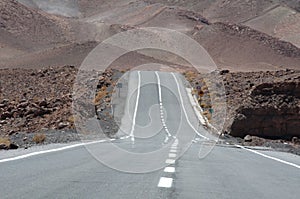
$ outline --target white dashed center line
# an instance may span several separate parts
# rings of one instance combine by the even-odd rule
[[[177,155],[173,153],[169,153],[169,158],[175,158],[176,156]]]
[[[160,78],[158,72],[155,72],[157,78],[158,90],[159,95],[160,115],[162,125],[166,133],[166,137],[164,142],[167,143],[171,135],[167,126],[165,116],[164,118],[164,113],[162,99],[162,92],[160,82]],[[174,141],[170,148],[169,159],[166,159],[165,163],[169,165],[171,165],[175,164],[177,155],[176,156],[178,145],[178,139],[174,136],[173,136],[175,140]],[[161,177],[157,186],[160,187],[166,188],[170,188],[172,187],[173,179],[174,178],[166,177]],[[166,166],[164,170],[165,173],[175,173],[175,167],[170,166]]]
[[[161,187],[168,188],[172,187],[173,179],[171,178],[161,177],[159,183],[158,182],[158,187]]]
[[[167,159],[166,162],[168,164],[174,164],[175,162],[175,160],[173,159]]]
[[[164,170],[164,172],[170,173],[174,173],[175,172],[175,168],[173,167],[166,167]]]
[[[166,137],[164,142],[166,143],[169,139],[170,136],[171,138],[171,134],[170,134],[167,126],[165,121],[163,108],[162,97],[162,92],[160,82],[160,78],[158,72],[155,72],[155,74],[157,78],[157,82],[158,88],[159,98],[160,112],[160,116],[163,127],[166,133]]]

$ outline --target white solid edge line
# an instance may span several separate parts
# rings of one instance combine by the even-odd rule
[[[235,144],[236,147],[243,149],[256,154],[264,157],[270,159],[280,162],[284,164],[286,164],[297,168],[300,169],[300,165],[295,164],[284,160],[282,160],[278,158],[273,157],[259,152],[251,149],[249,149],[240,145]]]
[[[181,93],[179,86],[179,84],[176,77],[174,73],[171,73],[173,77],[175,80],[177,87],[181,103],[181,105],[183,109],[185,116],[190,127],[195,131],[197,135],[205,139],[209,140],[209,138],[208,138],[205,136],[204,136],[201,134],[193,127],[188,118],[187,113],[183,104],[183,101]]]
[[[161,177],[157,186],[159,187],[168,188],[172,187],[173,179],[171,178]]]
[[[81,143],[67,146],[59,148],[46,150],[42,151],[39,151],[26,154],[19,156],[3,159],[0,160],[0,163],[12,161],[17,160],[23,159],[38,155],[50,153],[55,152],[61,151],[77,147],[88,145],[99,143],[105,142],[110,140],[100,140],[98,141],[94,141],[85,143]]]
[[[130,135],[132,141],[134,141],[134,130],[136,117],[137,113],[138,105],[139,101],[140,91],[141,78],[140,71],[137,71],[138,77],[138,84],[136,102],[135,106],[134,113],[132,121],[132,125]]]
[[[158,85],[159,99],[159,103],[162,107],[162,100],[161,89],[160,82],[160,78],[157,71],[155,71],[155,74],[157,78]]]

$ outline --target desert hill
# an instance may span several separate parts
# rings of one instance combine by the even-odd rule
[[[256,0],[240,1],[222,1],[218,0],[210,1],[205,0],[199,1],[192,0],[184,1],[139,0],[135,1],[81,0],[50,1],[22,0],[3,0],[0,4],[0,41],[1,49],[0,68],[35,68],[56,65],[61,66],[65,63],[79,67],[85,57],[98,43],[111,36],[128,28],[151,27],[163,27],[177,30],[186,34],[193,38],[209,52],[220,68],[229,68],[233,70],[251,71],[256,70],[273,70],[283,68],[299,68],[299,49],[294,41],[298,41],[297,34],[297,22],[294,18],[287,23],[282,22],[274,25],[270,31],[262,28],[260,17],[270,23],[269,18],[278,12],[279,7],[285,6],[290,18],[293,9],[298,15],[298,1],[272,1],[268,0],[260,1]],[[141,55],[137,54],[133,57],[129,56],[124,60],[127,66],[131,59],[144,59],[146,55],[151,59],[163,59],[160,57],[156,57],[151,53]],[[68,15],[70,9],[77,10],[81,13],[75,16]],[[60,7],[58,11],[54,13],[53,8]],[[291,29],[295,32],[286,31]],[[118,62],[119,66],[123,64]]]

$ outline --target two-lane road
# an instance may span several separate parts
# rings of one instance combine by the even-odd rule
[[[273,198],[299,198],[300,192],[300,157],[295,155],[265,150],[248,150],[235,145],[217,144],[209,154],[202,159],[198,158],[200,148],[200,154],[209,151],[211,146],[206,143],[205,137],[212,140],[217,138],[208,135],[204,128],[198,126],[198,120],[190,103],[183,78],[179,74],[149,71],[135,71],[130,74],[128,85],[128,95],[121,128],[117,135],[122,139],[111,141],[92,143],[85,147],[79,144],[68,147],[41,152],[37,150],[26,156],[20,156],[25,150],[16,151],[9,160],[9,152],[0,151],[0,175],[1,179],[0,198],[131,198]],[[137,174],[122,172],[105,166],[99,160],[106,160],[105,164],[111,165],[122,170],[142,171],[144,169],[152,172]],[[124,155],[110,150],[111,142],[117,147],[123,149]],[[136,159],[136,153],[142,154],[141,158]],[[191,141],[196,137],[200,139],[196,143]],[[153,171],[150,170],[158,166],[160,169]],[[128,150],[133,155],[127,155]]]

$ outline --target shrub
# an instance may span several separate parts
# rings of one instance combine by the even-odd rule
[[[33,138],[33,141],[37,144],[43,143],[45,141],[46,137],[46,135],[42,133],[37,133],[39,134],[35,134]]]
[[[203,113],[205,117],[209,120],[211,120],[212,115],[211,114],[209,111],[204,111]]]
[[[101,88],[97,93],[95,97],[94,102],[95,105],[99,105],[101,100],[108,94],[106,90],[107,89],[105,86]]]
[[[67,121],[72,124],[74,124],[75,120],[74,116],[73,115],[69,117],[68,117]]]
[[[0,137],[0,144],[4,144],[5,146],[9,147],[10,143],[10,139],[7,137]]]
[[[196,77],[197,75],[195,72],[189,71],[185,73],[184,74],[188,81],[192,82]]]
[[[207,108],[211,108],[212,107],[208,104],[204,102],[201,102],[200,106],[205,109]]]
[[[197,90],[195,89],[193,89],[191,93],[192,95],[196,95],[197,94]]]

